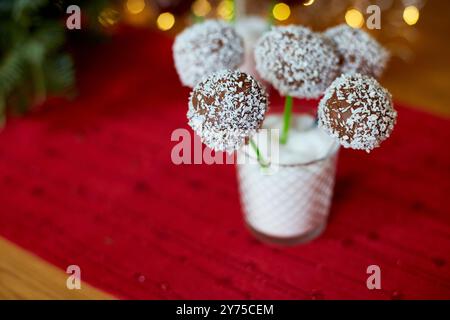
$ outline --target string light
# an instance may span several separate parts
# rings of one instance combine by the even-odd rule
[[[142,11],[138,13],[131,13],[125,5],[125,9],[123,13],[123,21],[128,24],[135,26],[148,26],[153,23],[155,23],[153,21],[157,18],[157,14],[153,11],[152,7],[148,5],[146,5]]]
[[[127,0],[126,5],[126,7],[131,14],[138,14],[142,12],[144,10],[145,6],[145,0]]]
[[[283,3],[277,3],[273,8],[272,13],[274,18],[280,21],[284,21],[284,20],[288,19],[291,13],[290,7],[287,4]]]
[[[358,10],[354,8],[348,10],[347,11],[345,15],[345,20],[347,24],[351,27],[356,28],[360,28],[363,26],[364,22],[364,17],[362,13]]]
[[[224,0],[220,2],[217,8],[217,15],[226,20],[232,20],[234,15],[234,5],[233,1],[229,0]]]
[[[193,14],[198,17],[203,17],[207,15],[211,10],[211,6],[208,0],[196,0],[192,5],[191,9],[192,9]]]
[[[175,18],[173,14],[169,12],[164,12],[159,15],[156,21],[157,25],[157,26],[160,30],[165,31],[169,30],[174,26],[175,22]]]
[[[100,13],[98,17],[98,20],[101,25],[105,27],[109,27],[112,26],[118,22],[120,16],[118,11],[115,10],[111,8],[104,8]]]
[[[408,6],[404,9],[403,14],[403,18],[405,22],[406,23],[411,26],[417,23],[419,19],[420,14],[418,8],[414,6]]]
[[[315,0],[309,0],[306,2],[302,4],[305,6],[309,6],[313,4]]]

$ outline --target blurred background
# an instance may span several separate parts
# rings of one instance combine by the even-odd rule
[[[448,59],[450,48],[447,39],[447,33],[450,29],[449,14],[450,6],[447,1],[419,0],[380,0],[376,1],[356,0],[347,1],[313,0],[305,1],[297,0],[281,2],[277,1],[215,0],[121,0],[111,1],[99,0],[71,2],[61,0],[53,1],[16,1],[2,0],[0,4],[2,38],[0,44],[1,55],[0,66],[0,120],[4,122],[7,114],[19,115],[39,105],[50,95],[74,96],[77,88],[73,55],[74,48],[87,47],[98,41],[103,41],[124,27],[158,30],[171,38],[188,25],[207,18],[233,19],[235,8],[237,19],[247,15],[256,16],[269,20],[273,18],[275,24],[304,24],[318,31],[340,23],[346,23],[355,28],[365,28],[391,51],[392,59],[382,82],[391,90],[397,101],[423,108],[446,116],[450,115],[449,98],[450,65]],[[71,4],[79,4],[83,21],[81,30],[68,30],[63,23],[68,16],[65,9]],[[381,30],[368,30],[365,21],[370,15],[365,10],[371,4],[377,4],[381,10]]]
[[[0,298],[195,298],[312,298],[450,298],[450,264],[448,260],[450,232],[448,201],[450,155],[448,151],[450,106],[450,2],[435,0],[265,0],[87,0],[83,1],[45,0],[0,0]],[[169,138],[173,128],[187,127],[185,117],[188,88],[182,88],[174,69],[171,48],[175,36],[187,26],[209,18],[232,20],[235,14],[238,21],[246,16],[256,16],[278,25],[303,24],[317,31],[342,23],[365,29],[390,50],[392,58],[381,81],[391,92],[399,108],[399,122],[392,138],[370,156],[343,150],[340,156],[332,222],[320,240],[302,248],[277,249],[259,245],[242,226],[234,168],[230,166],[175,166],[170,162],[171,142]],[[366,290],[364,269],[376,259],[392,275],[383,282],[384,290],[373,292]],[[83,266],[83,279],[103,290],[96,290],[85,283],[82,291],[67,291],[65,268],[74,263]],[[381,30],[368,30],[365,22],[369,4],[377,4],[381,10]],[[69,30],[66,25],[68,5],[78,5],[81,10],[81,29]]]

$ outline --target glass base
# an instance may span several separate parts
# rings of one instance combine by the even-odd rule
[[[301,244],[305,244],[313,240],[318,237],[322,234],[326,227],[326,223],[321,224],[319,227],[308,232],[297,236],[289,237],[280,237],[276,236],[268,235],[259,231],[254,228],[247,222],[246,223],[247,227],[254,237],[255,236],[259,240],[267,244],[277,245],[282,246],[292,246]]]

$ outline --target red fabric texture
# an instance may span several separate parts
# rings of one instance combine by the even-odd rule
[[[80,265],[82,280],[123,298],[176,299],[381,299],[450,298],[450,148],[450,126],[447,120],[399,106],[398,124],[391,138],[372,153],[342,150],[339,161],[335,194],[328,227],[322,236],[311,243],[295,247],[272,247],[255,240],[245,228],[240,207],[234,165],[173,165],[170,158],[171,150],[175,143],[170,141],[172,130],[186,127],[186,113],[189,90],[182,88],[173,67],[170,39],[151,32],[126,30],[95,49],[85,48],[79,55],[79,97],[72,101],[51,101],[41,110],[21,119],[12,119],[0,136],[0,234],[63,269],[72,264]],[[373,264],[381,267],[381,290],[367,290],[367,267]]]

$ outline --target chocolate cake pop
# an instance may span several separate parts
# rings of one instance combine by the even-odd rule
[[[363,150],[369,152],[390,136],[396,122],[397,113],[394,109],[390,93],[379,84],[375,79],[365,75],[357,74],[344,74],[333,82],[331,86],[326,90],[324,97],[320,101],[318,110],[319,126],[327,132],[333,137],[337,138],[343,147]]]
[[[191,127],[201,138],[203,142],[213,150],[232,152],[242,146],[248,138],[252,136],[261,126],[266,112],[268,108],[268,99],[265,91],[259,83],[252,77],[239,71],[222,70],[211,75],[195,86],[191,94],[187,116]]]
[[[173,46],[173,51],[176,69],[183,85],[191,87],[195,86],[202,78],[222,69],[235,69],[243,62],[244,52],[244,45],[242,39],[231,25],[222,21],[214,20],[207,20],[205,22],[193,25],[185,30],[177,36]]]
[[[326,30],[323,35],[334,46],[340,58],[341,72],[344,73],[360,73],[379,78],[383,72],[389,57],[388,51],[382,47],[379,43],[363,30],[352,28],[343,24]]]
[[[318,98],[335,78],[338,74],[339,68],[338,64],[339,60],[334,50],[325,42],[321,36],[313,32],[309,28],[298,26],[284,26],[280,27],[274,27],[260,38],[255,49],[255,58],[257,70],[264,79],[268,81],[283,95],[288,95],[300,98]]]

